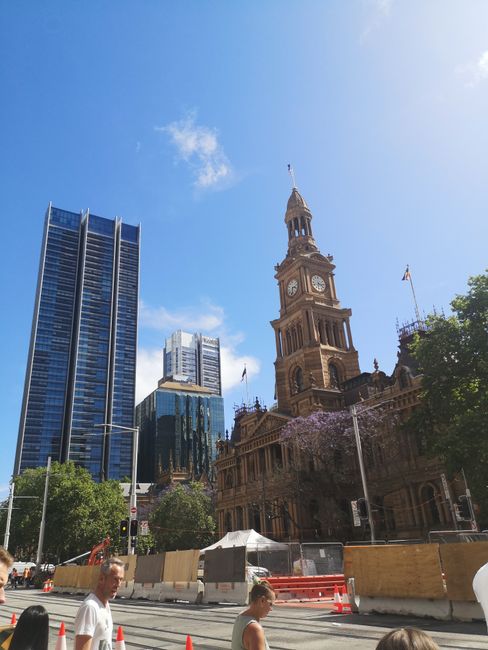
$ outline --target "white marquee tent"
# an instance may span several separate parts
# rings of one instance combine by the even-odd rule
[[[224,548],[239,547],[246,546],[247,552],[268,551],[286,551],[289,549],[287,544],[277,542],[258,533],[253,529],[228,532],[223,538],[211,545],[201,550],[201,553],[218,548]]]

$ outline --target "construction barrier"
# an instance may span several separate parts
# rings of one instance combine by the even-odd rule
[[[199,602],[203,597],[203,583],[197,579],[200,551],[196,550],[179,551],[167,552],[164,565],[163,578],[160,593],[160,601],[178,600],[182,600],[194,603]]]
[[[145,599],[159,601],[161,596],[161,583],[164,571],[165,557],[166,553],[156,554],[157,555],[138,556],[135,570],[133,591],[132,598],[139,599]]]
[[[400,545],[390,546],[345,547],[344,570],[345,577],[358,604],[359,613],[375,612],[432,617],[443,620],[483,620],[484,616],[472,590],[472,580],[478,568],[488,561],[488,542],[471,542],[473,543]]]
[[[203,597],[203,603],[212,603],[225,602],[243,605],[248,604],[250,587],[247,581],[246,572],[246,546],[241,547],[221,548],[206,551],[205,555],[204,576],[205,581]]]
[[[297,599],[304,600],[329,600],[333,597],[334,591],[334,586],[342,587],[345,583],[343,574],[334,574],[336,575],[291,576],[287,577],[283,576],[266,578],[273,588],[278,601],[283,600]]]
[[[76,586],[76,593],[83,594],[87,594],[95,590],[99,579],[100,572],[100,568],[97,564],[92,566],[82,566],[78,567]]]
[[[205,583],[202,602],[207,604],[226,603],[230,603],[240,605],[247,605],[249,601],[249,592],[253,585],[247,582],[235,582]]]
[[[481,606],[476,600],[472,587],[473,578],[480,567],[488,561],[488,542],[474,542],[470,543],[460,543],[441,544],[439,548],[441,561],[446,580],[447,596],[451,603],[452,611],[452,618],[459,620],[483,620],[484,616]]]
[[[75,593],[78,579],[78,572],[83,567],[75,566],[56,566],[53,582],[54,582],[53,591],[63,593]]]
[[[124,562],[125,576],[125,580],[121,584],[118,591],[118,596],[122,598],[131,598],[133,594],[134,590],[134,582],[135,572],[137,561],[137,555],[127,555],[125,556],[119,556],[119,559]]]

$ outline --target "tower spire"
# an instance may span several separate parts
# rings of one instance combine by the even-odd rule
[[[318,251],[313,235],[311,223],[312,219],[312,214],[307,204],[295,186],[294,186],[288,201],[284,220],[288,231],[288,254],[293,255],[300,252],[309,252]],[[289,170],[293,180],[295,182],[293,171],[289,164]]]

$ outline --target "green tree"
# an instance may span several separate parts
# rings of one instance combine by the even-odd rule
[[[457,295],[451,303],[453,314],[449,316],[430,315],[427,320],[428,334],[422,338],[417,337],[412,347],[422,373],[422,388],[420,405],[406,425],[423,438],[427,452],[442,459],[452,473],[464,468],[475,500],[482,506],[482,518],[488,522],[488,493],[486,471],[488,464],[488,273],[469,278],[467,295]]]
[[[213,542],[216,525],[212,500],[201,483],[193,482],[186,486],[178,485],[171,486],[163,493],[159,502],[150,517],[150,526],[156,542],[157,551],[183,550],[188,549],[203,548]]]
[[[115,481],[95,483],[86,469],[76,466],[70,462],[62,464],[54,462],[51,467],[46,513],[46,523],[43,550],[44,561],[60,562],[89,550],[108,535],[116,546],[120,546],[119,535],[119,521],[127,516],[127,509],[119,483]],[[36,556],[41,517],[46,475],[46,468],[27,469],[15,479],[15,496],[38,497],[33,499],[15,499],[15,508],[12,513],[10,547],[17,558],[25,560]],[[2,511],[3,526],[5,524],[5,511]]]

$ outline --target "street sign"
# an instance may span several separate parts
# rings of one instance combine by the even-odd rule
[[[449,502],[451,498],[447,481],[446,477],[444,473],[441,474],[441,479],[445,495],[446,498]]]
[[[361,526],[361,521],[358,510],[357,502],[358,501],[355,500],[351,501],[351,506],[353,518],[353,522],[355,527]]]
[[[149,526],[148,521],[140,521],[140,535],[148,535],[149,533]]]
[[[137,512],[137,508],[135,507],[131,507],[130,510],[131,514],[136,514]]]

